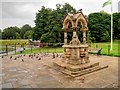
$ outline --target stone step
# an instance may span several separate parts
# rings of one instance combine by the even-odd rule
[[[75,72],[75,71],[79,71],[92,67],[100,65],[99,64],[99,62],[93,63],[94,62],[82,64],[78,65],[74,65],[68,64],[61,62],[55,62],[53,63],[55,66],[59,66],[57,67],[65,69]]]
[[[81,76],[87,74],[100,70],[108,67],[107,65],[105,66],[98,66],[100,65],[93,67],[83,70],[74,72],[67,70],[61,71],[61,72],[73,77]]]

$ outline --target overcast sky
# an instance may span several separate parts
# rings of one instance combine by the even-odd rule
[[[56,8],[56,4],[59,3],[61,4],[68,3],[73,6],[76,10],[78,10],[82,8],[83,9],[83,13],[86,15],[90,14],[88,13],[98,12],[102,10],[107,11],[105,12],[112,13],[110,12],[111,8],[110,10],[110,5],[106,6],[107,7],[102,8],[103,3],[108,0],[1,0],[0,5],[0,21],[3,21],[1,22],[3,23],[0,22],[0,29],[3,29],[10,26],[16,26],[20,27],[24,25],[25,24],[30,24],[32,27],[36,24],[34,23],[35,17],[35,13],[37,13],[41,8],[41,6],[45,6],[46,7],[55,9]],[[113,0],[113,12],[118,12],[118,1],[120,0]]]

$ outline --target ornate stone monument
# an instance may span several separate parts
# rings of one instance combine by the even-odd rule
[[[59,70],[64,73],[74,77],[82,75],[98,70],[108,67],[109,66],[105,66],[101,67],[99,64],[99,62],[92,62],[89,60],[88,47],[87,43],[86,42],[86,33],[88,30],[87,24],[87,20],[86,18],[83,14],[81,10],[80,11],[74,14],[72,13],[68,13],[65,18],[63,22],[63,28],[62,28],[64,32],[64,46],[63,44],[64,51],[63,55],[64,55],[62,60],[60,61],[55,61],[54,64],[58,70]],[[69,44],[67,41],[67,32],[68,32],[71,31],[73,32],[72,40],[71,40]],[[83,32],[83,42],[79,42],[81,41],[79,40],[77,35],[77,31],[81,31]],[[79,23],[77,22],[81,22],[80,23],[82,27],[83,28],[79,28],[81,29],[79,30],[77,27]],[[68,26],[71,22],[72,26],[70,31],[69,29]]]

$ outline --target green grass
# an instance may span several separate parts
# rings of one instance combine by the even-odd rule
[[[114,56],[120,56],[120,53],[118,51],[118,45],[113,45],[113,49],[111,51],[108,46],[109,45],[102,45],[98,44],[100,45],[96,44],[99,46],[96,48],[102,48],[101,54],[103,55]],[[94,47],[95,49],[95,46]]]
[[[13,48],[11,47],[14,46],[16,43],[16,47],[22,47],[20,46],[24,44],[24,46],[28,45],[28,40],[26,39],[10,39],[12,40],[8,39],[10,40],[0,40],[0,44],[1,44],[0,50],[5,51],[6,49],[6,44],[8,47],[8,51],[13,51],[15,49]]]
[[[102,55],[115,56],[120,56],[120,54],[118,52],[118,44],[113,44],[113,48],[114,49],[110,50],[108,45],[110,44],[108,43],[109,44],[101,43],[103,44],[99,43],[95,43],[94,45],[93,43],[91,48],[96,48],[96,45],[98,45],[97,49],[98,48],[102,48],[102,52],[101,53]],[[40,49],[38,48],[34,48],[32,49],[32,53],[36,53],[45,52],[50,52],[63,53],[63,48],[62,47],[56,48],[50,48],[45,47],[41,48]],[[27,54],[31,53],[31,49],[23,51],[23,54]],[[20,52],[17,52],[17,54],[20,54]],[[109,48],[110,51],[108,51]],[[110,52],[110,53],[109,54],[109,52]]]
[[[7,48],[4,47],[0,48],[0,51],[6,51],[6,49]],[[13,49],[15,48],[8,48],[8,52],[11,51],[15,50]]]
[[[115,40],[113,43],[113,50],[110,50],[110,52],[108,55],[108,45],[110,45],[110,42],[106,42],[94,43],[91,44],[91,47],[88,48],[96,48],[96,44],[97,46],[97,48],[102,48],[102,50],[101,54],[105,55],[114,56],[120,56],[119,52],[118,51],[119,48],[118,47],[119,45],[117,44],[120,44],[120,40]],[[22,43],[23,44],[25,45],[25,42],[27,46],[28,44],[28,40],[26,39],[19,39],[17,40],[0,40],[1,43],[2,41],[2,46],[4,46],[3,48],[0,48],[0,50],[5,50],[5,44],[6,45],[13,46],[11,45],[17,44],[18,47],[19,46],[20,47]],[[50,48],[45,47],[41,48],[40,49],[38,48],[34,48],[32,49],[32,53],[47,52],[53,52],[62,53],[63,52],[63,48],[62,47],[58,48]],[[27,50],[24,50],[23,54],[27,54],[31,53],[31,49]],[[13,50],[15,48],[8,48],[9,51]],[[17,52],[17,54],[20,54],[20,52]],[[18,45],[18,42],[20,44]]]
[[[0,40],[0,44],[1,42],[2,46],[9,45],[15,45],[13,44],[19,45],[23,45],[21,44],[27,45],[28,44],[28,40],[26,39],[11,39],[13,40],[7,39],[9,40]]]
[[[102,52],[101,53],[102,55],[115,56],[120,56],[119,49],[120,40],[117,40],[113,42],[113,46],[112,50],[109,51],[110,45],[111,43],[110,42],[106,42],[96,43],[92,44],[92,46],[90,47],[95,48],[102,48]],[[109,54],[109,52],[110,52],[110,53]]]

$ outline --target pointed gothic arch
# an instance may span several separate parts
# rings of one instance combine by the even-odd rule
[[[69,24],[71,23],[72,25],[72,21],[68,13],[64,20],[63,25],[63,29],[68,29]]]

